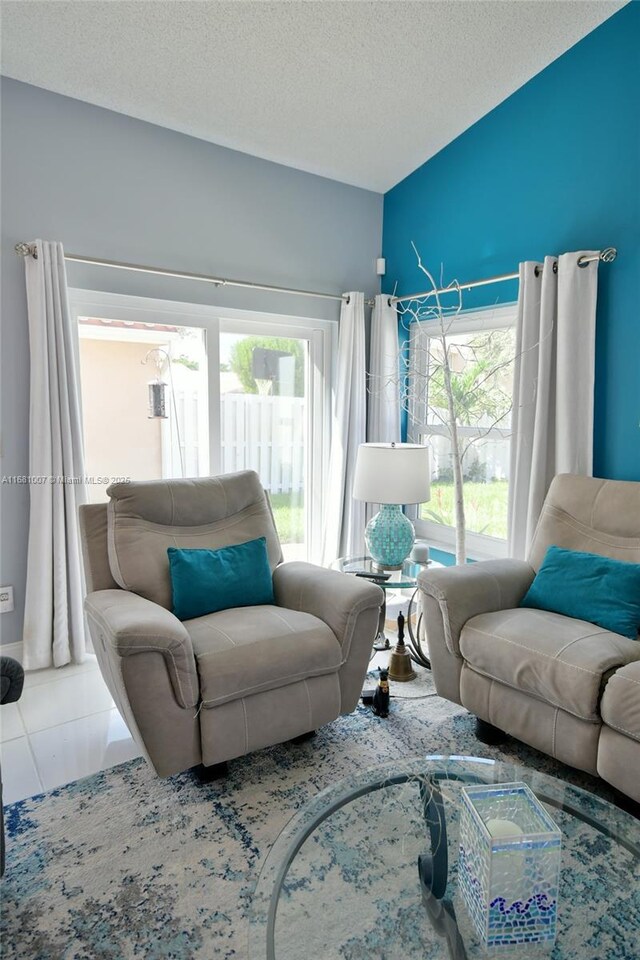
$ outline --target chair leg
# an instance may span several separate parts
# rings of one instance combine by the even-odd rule
[[[316,730],[311,730],[296,737],[292,738],[289,742],[296,745],[304,743],[311,739],[315,737],[317,732]]]
[[[476,718],[476,736],[481,742],[491,746],[503,744],[508,738],[505,732],[480,718]]]
[[[227,761],[208,766],[201,764],[193,768],[199,783],[203,785],[222,779],[228,774],[229,765]]]

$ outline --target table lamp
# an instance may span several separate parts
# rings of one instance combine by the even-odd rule
[[[367,443],[359,445],[353,490],[354,499],[380,504],[382,509],[368,522],[365,532],[365,540],[368,553],[379,568],[388,570],[401,569],[403,562],[411,551],[415,537],[414,526],[402,511],[402,505],[422,503],[430,499],[429,459],[427,446],[405,443]]]

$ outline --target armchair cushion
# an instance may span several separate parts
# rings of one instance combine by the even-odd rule
[[[342,650],[334,634],[324,622],[310,614],[269,605],[228,609],[183,622],[192,640],[200,681],[203,708],[216,707],[229,701],[285,686],[294,682],[337,671],[342,663]]]
[[[640,659],[616,672],[608,681],[601,701],[601,713],[603,721],[606,725],[631,738],[636,741],[640,742]]]
[[[600,694],[609,672],[640,658],[640,647],[636,642],[587,622],[570,618],[552,612],[519,608],[483,614],[470,619],[461,631],[460,650],[465,660],[476,672],[558,707],[584,720],[598,723]]]

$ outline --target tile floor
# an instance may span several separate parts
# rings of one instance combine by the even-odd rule
[[[4,705],[0,710],[0,756],[2,765],[3,799],[5,804],[26,798],[139,756],[140,752],[118,712],[100,674],[95,657],[91,656],[82,665],[71,665],[57,670],[49,669],[26,673],[24,691],[18,702]]]
[[[139,756],[140,752],[120,715],[102,678],[95,657],[90,654],[84,664],[27,672],[20,701],[0,707],[0,759],[2,767],[3,802],[7,804],[30,797]],[[387,612],[394,617],[407,600],[397,595],[395,605],[389,602]],[[370,666],[386,665],[389,655],[385,651],[375,657]],[[387,619],[387,633],[392,635],[393,619]]]

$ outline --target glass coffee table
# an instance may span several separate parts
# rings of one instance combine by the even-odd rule
[[[383,589],[386,597],[387,591],[412,590],[412,595],[409,601],[406,620],[407,642],[411,658],[414,662],[431,669],[424,631],[422,614],[418,609],[418,576],[422,570],[443,567],[441,563],[431,560],[423,564],[406,560],[400,569],[382,571],[390,577],[383,581],[375,580]],[[380,569],[370,556],[356,556],[339,558],[331,564],[332,568],[348,574],[369,576],[373,579],[380,574]],[[386,602],[381,609],[378,633],[374,646],[376,650],[390,650],[390,644],[385,632]],[[417,618],[414,629],[414,614],[417,610]]]
[[[521,767],[477,758],[432,756],[361,771],[322,792],[284,828],[264,863],[251,904],[248,960],[441,960],[471,960],[478,957],[524,958],[543,957],[552,960],[636,960],[640,955],[640,822],[606,801],[559,780]],[[488,954],[478,940],[457,885],[460,797],[463,784],[526,782],[562,830],[562,845],[557,939],[554,945],[505,947]]]

